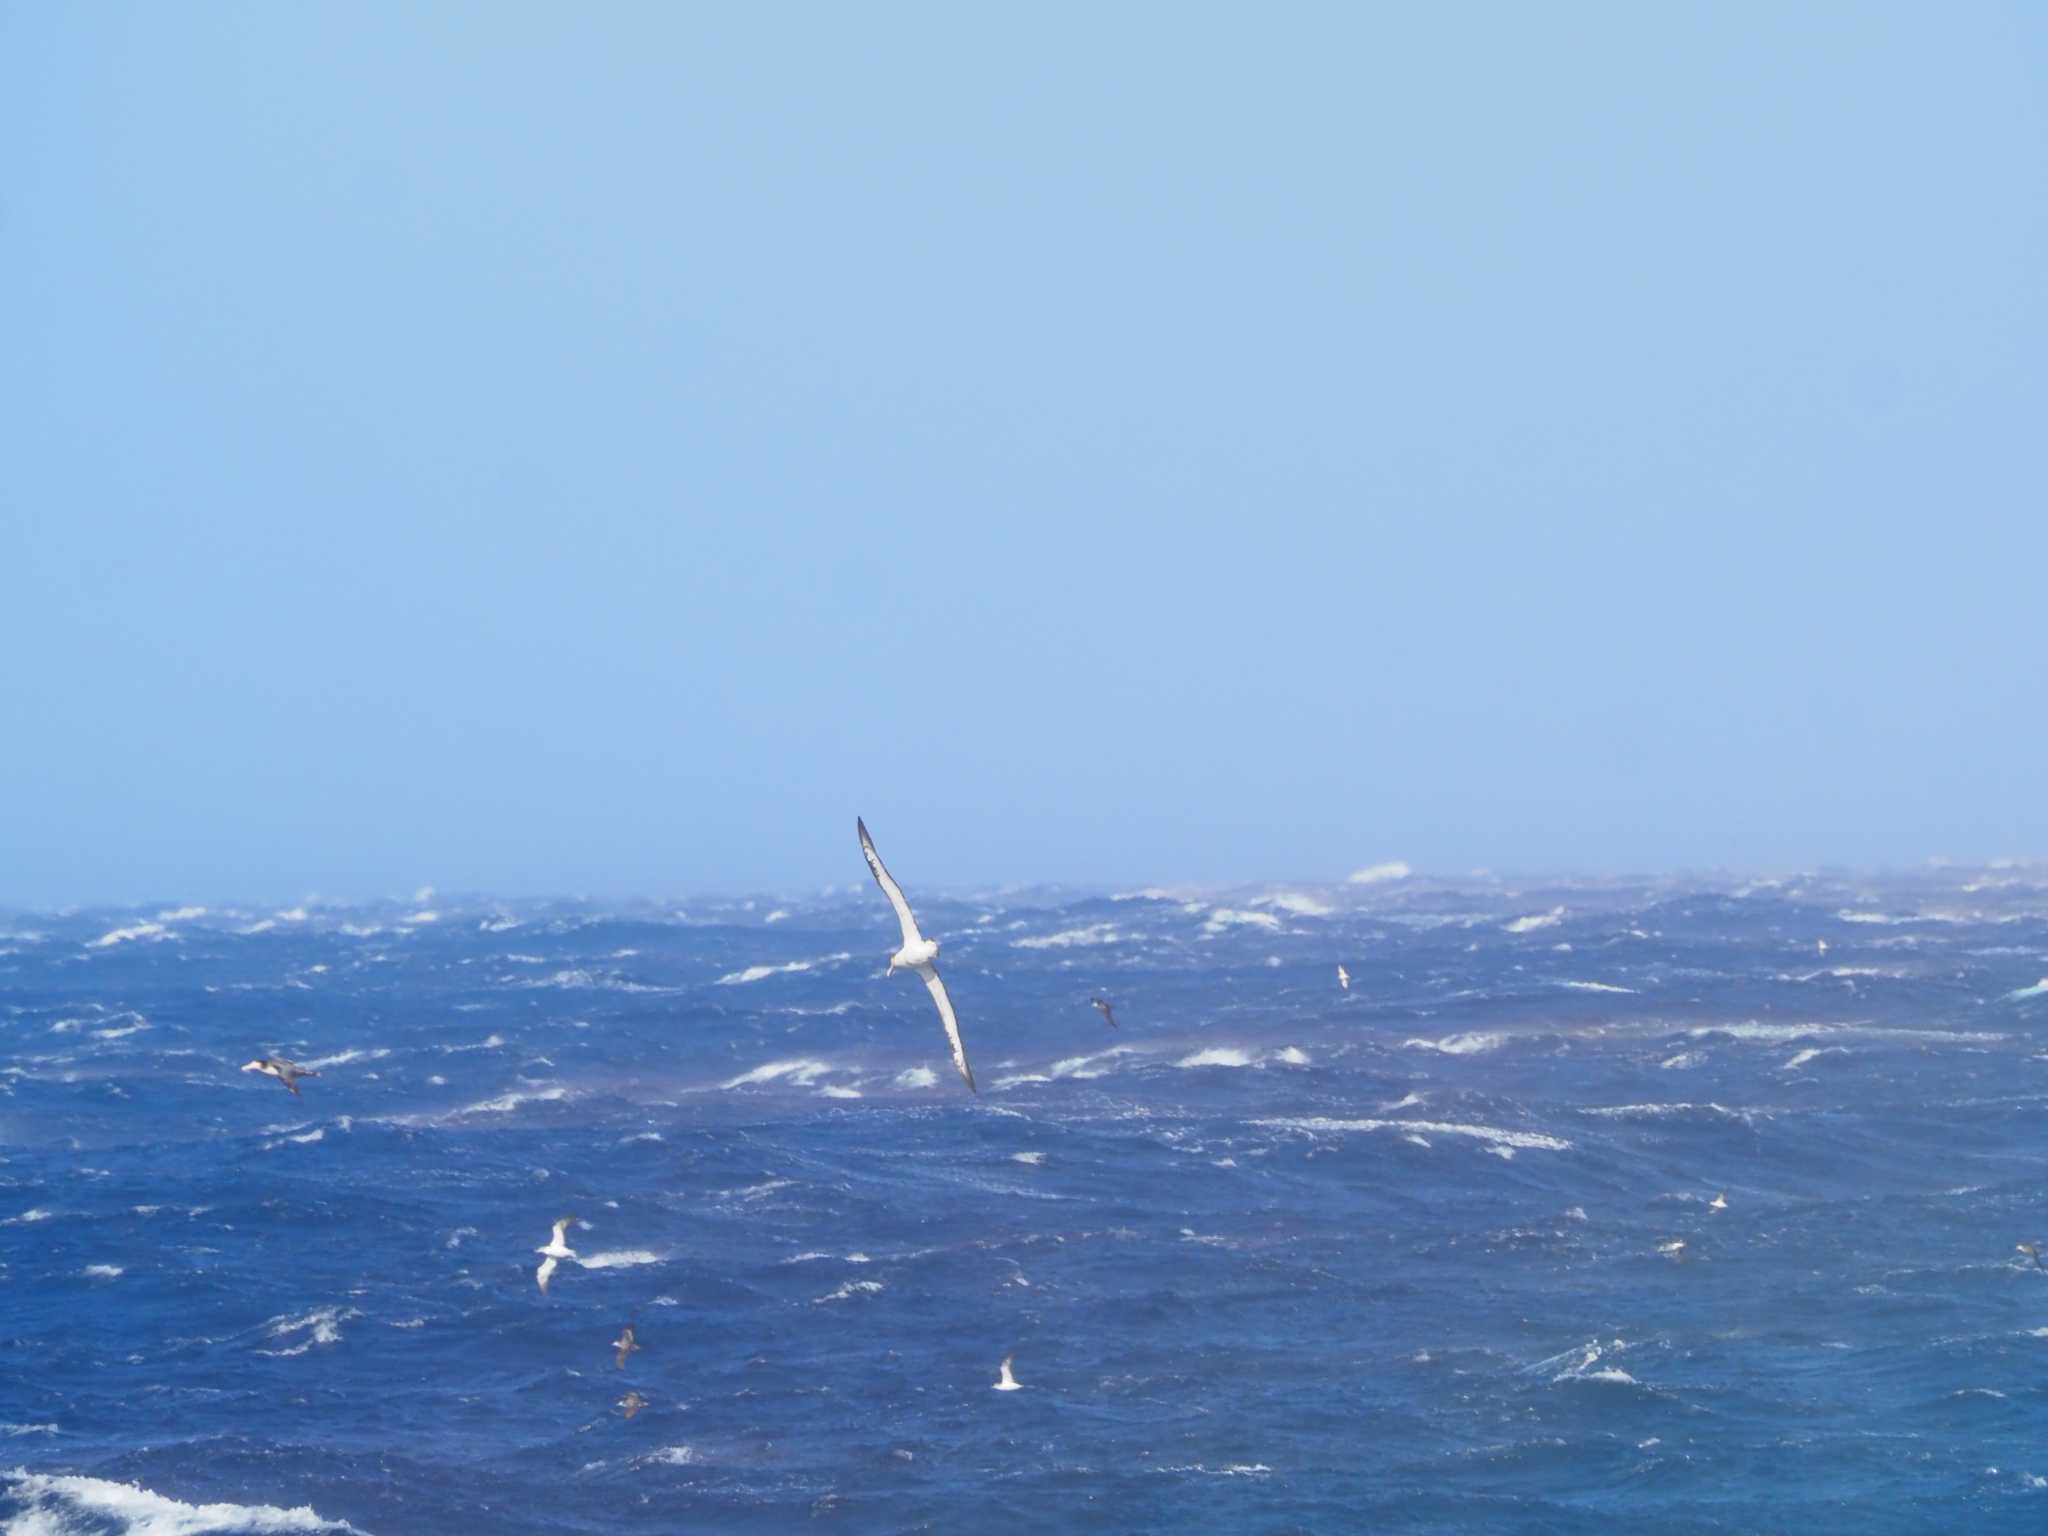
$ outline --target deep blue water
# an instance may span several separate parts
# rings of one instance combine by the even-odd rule
[[[1454,1532],[2048,1529],[2048,1280],[2013,1245],[2047,1235],[2048,889],[2013,872],[1947,871],[1893,884],[1813,878],[1757,889],[1624,882],[1522,890],[1413,882],[1202,897],[924,899],[983,1093],[957,1081],[922,986],[880,974],[896,930],[870,883],[815,900],[628,910],[465,901],[311,912],[94,912],[0,918],[0,1532],[33,1533],[355,1529],[375,1533],[1029,1529]],[[237,1066],[267,1049],[319,1067],[301,1099]],[[540,1295],[532,1251],[567,1212],[579,1254]],[[632,1318],[645,1348],[619,1371],[607,1346]],[[1024,1391],[989,1390],[1008,1353]],[[1094,991],[1116,1000],[1116,1033],[1087,1004]]]

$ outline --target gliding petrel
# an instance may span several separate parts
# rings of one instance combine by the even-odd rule
[[[321,1073],[299,1067],[282,1057],[261,1057],[242,1066],[240,1070],[260,1072],[278,1079],[296,1096],[301,1096],[297,1083],[300,1078],[317,1077]]]

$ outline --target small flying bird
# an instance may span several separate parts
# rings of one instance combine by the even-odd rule
[[[1091,1003],[1103,1016],[1109,1027],[1113,1029],[1118,1027],[1114,1018],[1112,1005],[1108,1000],[1100,997],[1091,997]]]
[[[629,1391],[615,1404],[621,1411],[623,1417],[629,1420],[647,1405],[647,1400],[636,1391]]]
[[[1341,989],[1348,992],[1351,982],[1350,974],[1340,962],[1336,970]]]
[[[1727,1198],[1724,1191],[1717,1194],[1709,1204],[1709,1209],[1716,1212],[1724,1211],[1728,1206]]]
[[[2044,1263],[2041,1254],[2039,1244],[2023,1242],[2016,1245],[2017,1251],[2028,1255],[2033,1261],[2036,1267],[2048,1272],[2048,1263]]]
[[[971,1092],[977,1092],[957,1020],[948,992],[933,963],[939,951],[938,943],[923,936],[899,886],[886,870],[862,820],[857,816],[857,828],[863,854],[873,874],[899,919],[903,937],[903,945],[889,958],[888,969],[892,975],[898,968],[914,970],[924,981],[937,1008],[951,1047],[952,1059]]]
[[[999,1379],[991,1385],[993,1390],[1008,1392],[1021,1389],[1022,1384],[1016,1381],[1012,1373],[1012,1366],[1014,1355],[1004,1357],[1000,1365]]]
[[[536,1280],[542,1295],[546,1295],[549,1283],[562,1259],[575,1259],[578,1255],[565,1243],[566,1230],[575,1219],[574,1215],[565,1215],[554,1222],[550,1243],[534,1250],[544,1256],[536,1272]]]
[[[319,1072],[302,1068],[281,1057],[261,1057],[242,1066],[240,1070],[260,1072],[278,1079],[296,1096],[301,1096],[297,1083],[300,1078],[319,1077]]]
[[[624,1369],[628,1356],[633,1352],[640,1351],[641,1347],[637,1342],[634,1324],[623,1325],[621,1336],[612,1346],[617,1351],[616,1362],[617,1369]]]

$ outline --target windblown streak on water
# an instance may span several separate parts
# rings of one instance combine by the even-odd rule
[[[895,923],[868,884],[809,899],[634,909],[470,901],[277,911],[162,909],[0,917],[0,1532],[785,1530],[813,1517],[854,1530],[977,1530],[1006,1508],[1056,1529],[1473,1530],[2040,1529],[2048,1519],[2048,1280],[2013,1245],[2048,1235],[2042,1126],[2048,1095],[2048,887],[2025,868],[1774,882],[1442,883],[1398,877],[1336,887],[923,900],[983,1093],[963,1091],[923,987],[883,971]],[[533,1251],[568,1212],[577,1254],[539,1294]],[[270,1051],[317,1070],[300,1099],[238,1065]],[[620,1371],[608,1346],[630,1319],[644,1348]],[[1007,1354],[1024,1391],[989,1390]]]

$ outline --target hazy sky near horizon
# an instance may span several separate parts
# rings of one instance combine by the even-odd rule
[[[855,813],[911,883],[1323,878],[1392,857],[1424,869],[1760,866],[2048,854],[2042,451],[2048,414],[2048,10],[2012,5],[823,7],[348,4],[13,6],[0,11],[0,314],[0,904],[391,893],[425,882],[514,893],[788,888],[861,879]]]

